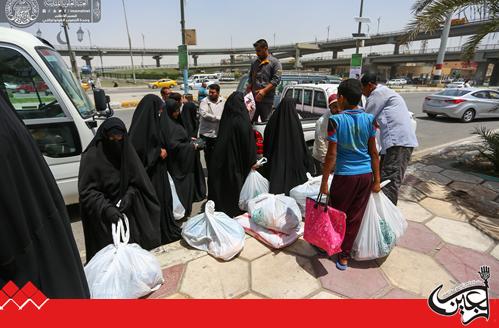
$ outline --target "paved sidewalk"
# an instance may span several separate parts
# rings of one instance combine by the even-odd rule
[[[499,208],[499,182],[490,177],[476,175],[418,161],[410,166],[402,191],[399,207],[409,222],[407,231],[387,258],[363,262],[352,261],[347,271],[338,271],[333,261],[318,254],[308,243],[301,239],[282,251],[272,250],[248,235],[243,251],[234,259],[228,262],[219,261],[203,252],[191,248],[183,241],[160,247],[155,253],[162,266],[166,283],[148,298],[307,298],[326,299],[349,298],[426,298],[434,288],[443,283],[445,290],[453,288],[456,284],[473,280],[479,280],[478,271],[481,265],[489,265],[492,274],[489,283],[491,297],[499,298],[499,249],[496,236],[482,230],[480,225],[473,225],[474,220],[496,224],[499,216],[487,218],[470,208],[453,201],[453,192],[465,190]]]

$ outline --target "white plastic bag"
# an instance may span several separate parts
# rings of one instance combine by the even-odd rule
[[[290,191],[290,197],[296,200],[301,212],[303,218],[305,216],[306,204],[306,199],[309,198],[316,199],[320,192],[320,188],[322,181],[322,175],[316,177],[312,177],[309,172],[307,175],[308,181],[301,185],[297,186]],[[333,178],[333,174],[331,174],[328,179],[328,186],[330,186]]]
[[[301,220],[301,212],[296,202],[293,198],[282,195],[262,194],[248,202],[248,211],[253,221],[257,224],[272,230],[289,234],[293,232],[299,224]]]
[[[250,117],[250,120],[252,120],[256,111],[256,104],[254,96],[252,92],[248,92],[244,97],[244,101]]]
[[[248,201],[256,197],[261,194],[269,192],[269,181],[265,178],[258,172],[255,170],[251,170],[247,177],[243,186],[240,193],[239,204],[239,208],[246,212],[247,208]],[[265,157],[257,162],[257,165],[261,166],[267,162],[267,160]]]
[[[384,219],[378,214],[375,201],[372,193],[369,199],[362,221],[359,231],[353,245],[351,255],[356,260],[370,260],[387,256],[395,245],[396,238],[394,233]]]
[[[84,268],[92,299],[134,299],[142,297],[158,289],[164,281],[162,272],[158,261],[154,255],[143,249],[137,244],[128,244],[130,236],[128,219],[125,215],[124,220],[120,220],[117,224],[113,223],[112,228],[113,243],[105,247],[98,252]]]
[[[377,211],[380,217],[383,218],[388,225],[394,233],[397,240],[404,234],[407,228],[407,222],[400,210],[396,207],[382,191],[378,193],[373,193],[372,196],[375,202]]]
[[[168,177],[172,195],[173,203],[173,212],[175,220],[180,220],[185,217],[185,209],[179,199],[174,182],[170,174],[168,172]]]
[[[281,249],[286,247],[294,243],[299,237],[303,235],[303,225],[300,224],[296,229],[289,234],[285,234],[281,232],[272,231],[255,223],[250,217],[248,213],[246,213],[236,218],[237,222],[244,228],[245,232],[266,245],[274,249]]]
[[[240,253],[244,246],[245,235],[244,230],[236,221],[229,217],[225,213],[215,212],[215,203],[209,200],[206,204],[205,213],[191,218],[184,224],[182,231],[182,235],[186,242],[193,247],[207,252],[217,258],[227,261],[231,259],[239,253]]]

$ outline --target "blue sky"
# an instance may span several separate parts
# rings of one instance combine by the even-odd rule
[[[350,36],[357,28],[353,18],[359,14],[360,0],[266,0],[238,1],[218,0],[186,0],[186,27],[197,29],[198,47],[229,47],[231,42],[234,47],[249,46],[258,38],[266,38],[272,46],[275,32],[276,44],[286,44],[306,41],[325,40],[327,36],[327,26],[330,26],[330,39]],[[173,48],[180,44],[180,11],[179,0],[125,0],[133,47],[142,47],[142,34],[144,34],[146,47]],[[102,46],[128,46],[122,4],[120,0],[102,0],[102,21],[98,23],[81,25],[85,31],[90,30],[93,45]],[[370,27],[371,35],[377,31],[377,20],[380,16],[380,32],[402,30],[412,17],[410,10],[414,1],[404,0],[364,0],[364,16],[370,17],[373,21]],[[55,37],[60,30],[59,24],[36,24],[24,30],[34,33],[40,27],[44,38],[57,44]],[[76,32],[79,26],[74,24],[69,31],[73,45],[89,45],[87,34],[81,43],[76,40]],[[115,60],[128,64],[127,60],[122,57]],[[146,58],[145,63],[153,64],[152,59]],[[203,57],[200,62],[213,61]],[[167,62],[176,62],[175,58],[169,58]]]

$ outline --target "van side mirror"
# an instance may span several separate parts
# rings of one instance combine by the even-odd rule
[[[94,89],[93,91],[94,97],[94,101],[96,109],[98,113],[98,116],[105,117],[111,117],[114,113],[112,109],[109,104],[110,102],[110,97],[106,95],[104,90],[102,89]]]

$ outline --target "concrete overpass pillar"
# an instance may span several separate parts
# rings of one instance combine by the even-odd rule
[[[487,62],[482,62],[478,63],[478,66],[474,76],[474,80],[477,85],[483,85],[483,84],[485,80],[488,67],[489,63]]]
[[[86,64],[86,66],[87,66],[91,68],[92,67],[91,64],[91,59],[92,61],[94,57],[87,55],[85,55],[81,57],[83,61],[84,60]]]
[[[339,51],[335,50],[333,52],[333,59],[337,59],[338,57],[338,52]]]
[[[192,57],[194,62],[194,66],[198,66],[198,61],[199,55],[193,54]]]
[[[390,79],[392,79],[396,78],[397,75],[398,65],[394,64],[393,63],[390,67]]]
[[[235,64],[235,56],[236,55],[232,54],[230,56],[230,64],[233,65]]]
[[[159,55],[155,55],[154,57],[153,55],[153,59],[157,60],[156,61],[156,67],[160,67],[160,61],[162,58],[163,57]]]
[[[400,53],[400,44],[395,44],[394,47],[394,55],[399,55]]]
[[[489,86],[498,86],[499,84],[499,61],[495,61],[497,62],[494,62],[494,67],[492,71],[492,74],[490,79]]]
[[[301,56],[301,52],[299,48],[297,47],[295,47],[295,69],[299,69],[302,68],[302,65],[300,61]]]

